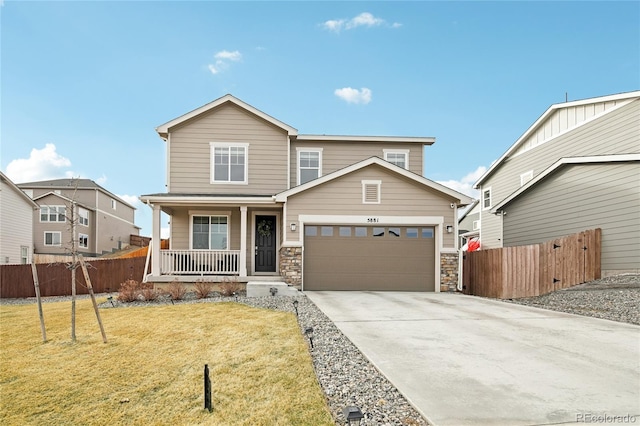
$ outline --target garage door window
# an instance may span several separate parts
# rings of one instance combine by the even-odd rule
[[[317,227],[315,226],[305,226],[305,236],[317,236]]]
[[[400,228],[396,227],[391,227],[393,228],[389,228],[389,232],[388,233],[390,237],[400,237]]]
[[[422,228],[422,238],[433,238],[434,236],[434,232],[433,228]]]
[[[340,227],[339,230],[339,236],[344,237],[351,237],[352,231],[351,227]]]
[[[334,236],[333,235],[333,227],[327,226],[322,226],[321,229],[321,236],[326,237]]]
[[[407,228],[406,231],[406,237],[409,238],[418,238],[418,229],[416,228]]]
[[[374,227],[373,230],[373,236],[376,237],[384,237],[385,231],[385,229],[380,227]]]
[[[367,229],[366,227],[355,227],[355,236],[358,237],[367,237],[368,234]]]

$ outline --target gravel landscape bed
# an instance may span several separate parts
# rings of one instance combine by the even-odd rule
[[[625,274],[600,279],[540,296],[524,298],[503,300],[507,302],[525,305],[557,311],[640,325],[640,274]]]
[[[424,419],[404,397],[361,353],[315,305],[302,294],[296,297],[223,297],[217,296],[196,300],[194,293],[187,293],[184,299],[173,304],[225,302],[233,301],[255,307],[295,313],[293,301],[297,299],[298,323],[302,335],[308,327],[313,327],[313,347],[309,348],[319,383],[325,394],[336,425],[345,425],[345,420],[341,411],[347,406],[354,405],[360,407],[365,415],[364,425],[428,425]],[[640,274],[630,274],[606,278],[541,296],[503,301],[541,308],[640,325]],[[173,302],[165,296],[151,302],[120,303],[116,300],[117,294],[111,294],[113,299],[99,305],[104,309],[143,306],[150,307]],[[35,303],[35,298],[22,299],[1,299],[0,304]],[[70,300],[70,296],[43,298],[44,303]],[[88,298],[83,295],[77,298]],[[99,297],[110,296],[103,294]]]

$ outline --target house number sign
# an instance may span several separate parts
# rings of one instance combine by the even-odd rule
[[[377,223],[379,222],[379,218],[371,217],[372,218],[367,218],[367,222],[370,223]]]

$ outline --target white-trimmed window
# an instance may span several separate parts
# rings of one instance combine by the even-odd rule
[[[78,243],[80,248],[88,248],[88,235],[80,233],[79,236]]]
[[[322,148],[297,148],[298,173],[297,174],[298,180],[297,184],[300,185],[322,176]]]
[[[520,184],[521,188],[523,186],[529,181],[533,178],[533,170],[530,170],[520,175]]]
[[[114,210],[116,210],[117,206],[117,203],[115,199],[111,199],[111,208]]]
[[[363,204],[380,204],[381,200],[381,180],[362,180],[362,186]]]
[[[47,246],[61,246],[61,232],[57,231],[47,231],[45,232],[44,233],[44,245]]]
[[[78,218],[79,224],[85,226],[89,226],[89,211],[83,208],[79,207],[78,210]]]
[[[488,209],[492,206],[491,199],[491,188],[487,188],[482,190],[482,206],[484,210]]]
[[[21,257],[20,255],[21,264],[25,264],[29,263],[29,247],[27,246],[21,246]]]
[[[213,143],[210,143],[211,149],[211,184],[220,183],[247,184],[248,180],[248,144]]]
[[[215,250],[228,250],[229,216],[224,216],[212,215],[208,216],[202,215],[192,215],[191,224],[192,229],[191,236],[192,249]]]
[[[40,209],[40,222],[66,222],[66,206],[42,206]]]
[[[474,220],[472,223],[472,230],[476,230],[480,229],[480,221],[478,220]]]
[[[385,160],[405,169],[408,169],[409,159],[409,150],[398,150],[384,149],[383,151]]]

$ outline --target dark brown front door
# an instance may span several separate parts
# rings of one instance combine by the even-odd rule
[[[255,240],[256,244],[255,251],[255,272],[276,272],[276,217],[269,215],[255,215]]]

